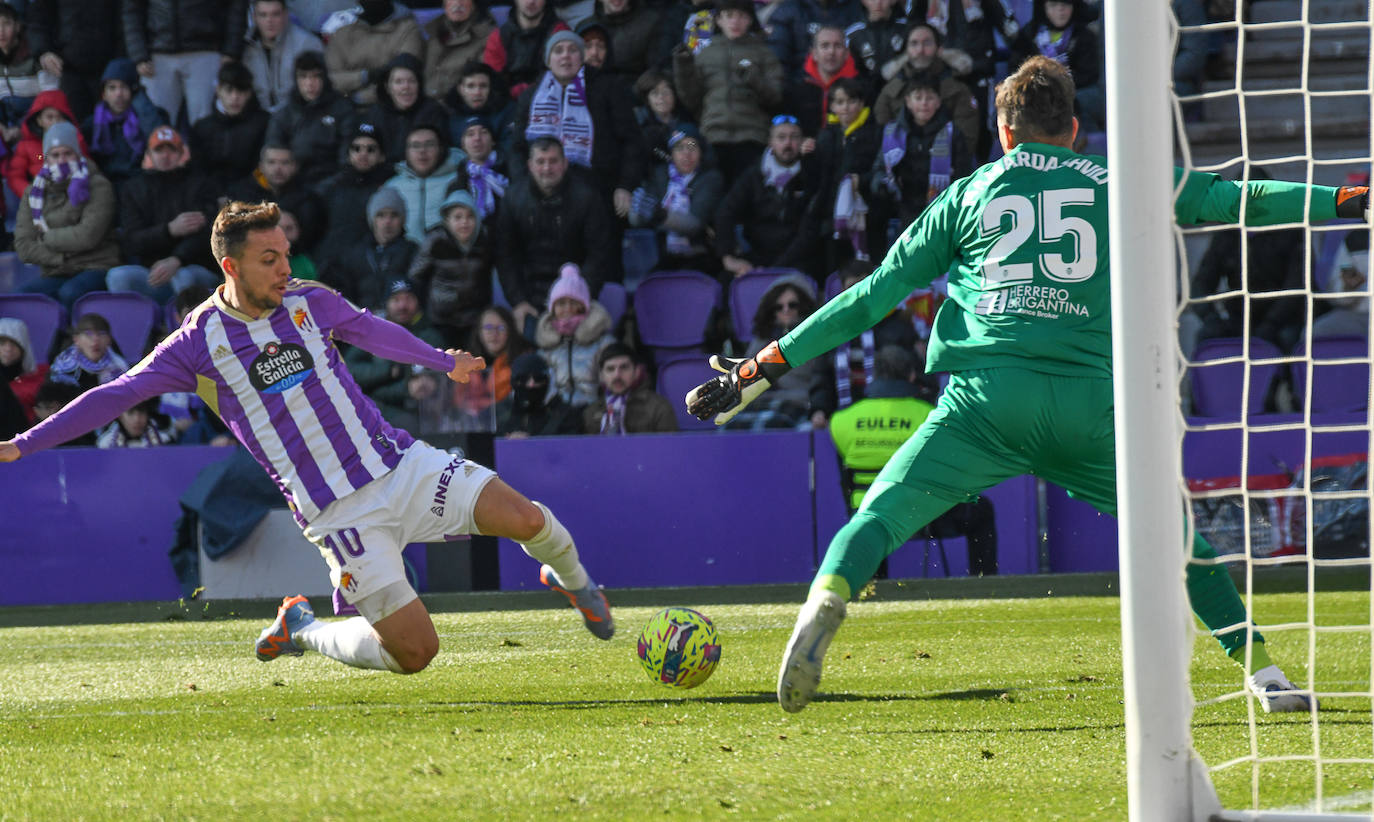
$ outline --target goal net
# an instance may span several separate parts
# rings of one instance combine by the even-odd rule
[[[1369,819],[1374,806],[1374,706],[1370,570],[1368,225],[1360,221],[1295,223],[1256,230],[1225,226],[1179,227],[1172,218],[1169,165],[1245,180],[1269,178],[1334,186],[1367,181],[1371,155],[1371,12],[1368,0],[1253,0],[1223,18],[1180,25],[1167,2],[1107,2],[1104,22],[1108,67],[1108,147],[1111,193],[1124,660],[1131,819],[1264,820]],[[1267,715],[1245,684],[1246,671],[1259,667],[1247,654],[1245,670],[1228,661],[1188,614],[1180,573],[1161,546],[1176,548],[1180,563],[1224,564],[1231,572],[1265,648],[1293,682],[1317,696],[1319,710]],[[1174,74],[1169,54],[1211,52],[1207,75]],[[1206,537],[1220,556],[1215,560],[1189,560],[1184,549],[1196,532]],[[1173,265],[1175,281],[1159,275]]]

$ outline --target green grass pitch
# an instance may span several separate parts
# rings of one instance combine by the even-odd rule
[[[267,602],[0,609],[0,820],[463,819],[1085,820],[1126,818],[1126,788],[1118,600],[1110,576],[881,583],[874,598],[855,604],[827,659],[821,697],[799,715],[783,714],[773,696],[777,667],[804,590],[801,586],[610,592],[620,629],[612,642],[595,641],[554,594],[430,595],[443,649],[428,671],[409,677],[350,669],[316,654],[259,663],[250,646],[275,609]],[[634,654],[638,630],[656,609],[670,605],[694,606],[714,618],[722,638],[722,660],[712,679],[693,691],[675,691],[648,680]],[[1307,715],[1257,716],[1255,740],[1261,755],[1310,755],[1315,741],[1327,758],[1372,758],[1370,698],[1328,698],[1317,734]],[[1202,706],[1194,719],[1195,745],[1211,765],[1251,752],[1249,700],[1237,697]],[[1350,632],[1317,635],[1317,685],[1326,691],[1370,692],[1370,635]],[[1259,802],[1268,807],[1309,808],[1318,773],[1310,761],[1261,766]],[[1331,765],[1322,770],[1321,791],[1335,810],[1369,811],[1372,776],[1368,765]],[[1239,691],[1240,672],[1203,636],[1194,643],[1194,689],[1201,700]],[[1315,610],[1319,624],[1369,624],[1368,578],[1363,583],[1321,591]],[[1292,679],[1309,682],[1307,633],[1278,632],[1269,644]],[[1255,598],[1263,623],[1306,619],[1304,596],[1283,590]],[[1248,807],[1253,795],[1249,763],[1213,775],[1227,806]]]

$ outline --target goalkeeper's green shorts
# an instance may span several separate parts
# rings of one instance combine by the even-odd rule
[[[884,519],[898,533],[912,534],[956,503],[974,500],[983,491],[1008,479],[1027,473],[1052,481],[1105,514],[1116,514],[1116,475],[1114,449],[1113,390],[1111,378],[1049,375],[1005,367],[954,373],[937,406],[916,433],[899,448],[878,475],[860,508]]]

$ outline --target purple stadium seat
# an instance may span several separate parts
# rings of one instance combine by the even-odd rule
[[[503,24],[508,18],[512,7],[509,5],[493,5],[488,9],[496,22],[498,27]]]
[[[657,381],[657,392],[666,398],[673,408],[681,430],[715,430],[716,426],[711,420],[701,421],[686,412],[685,398],[688,391],[720,373],[710,367],[704,358],[691,358],[669,361],[660,366]]]
[[[143,358],[149,346],[149,339],[161,313],[161,307],[151,298],[132,292],[113,292],[98,291],[88,293],[77,299],[73,306],[73,318],[78,319],[86,313],[98,313],[110,323],[112,336],[120,352],[130,365]]]
[[[625,312],[628,300],[626,289],[621,283],[611,282],[606,282],[602,286],[596,300],[607,310],[611,317],[612,329],[618,325]]]
[[[1237,419],[1240,415],[1246,363],[1240,361],[1211,365],[1209,361],[1243,356],[1243,338],[1215,338],[1202,341],[1197,347],[1188,370],[1192,390],[1194,414],[1203,417]],[[1246,410],[1248,415],[1263,413],[1265,400],[1272,382],[1284,366],[1280,363],[1254,364],[1255,360],[1280,358],[1282,354],[1274,345],[1260,338],[1251,338],[1249,357],[1250,391]]]
[[[751,330],[754,315],[760,300],[775,280],[782,276],[793,275],[805,276],[795,269],[781,268],[760,268],[751,271],[732,280],[729,287],[729,304],[735,337],[739,341],[747,344],[752,336]]]
[[[839,294],[843,290],[839,271],[831,273],[827,278],[824,284],[824,301],[829,301]]]
[[[15,252],[0,253],[0,293],[10,293],[17,292],[26,284],[41,277],[41,270],[39,266],[22,262]]]
[[[59,332],[67,323],[66,311],[60,303],[48,296],[37,294],[0,294],[0,317],[18,318],[24,321],[28,329],[35,360],[40,363],[49,362],[53,346]]]
[[[1363,411],[1368,408],[1369,394],[1370,345],[1366,338],[1358,336],[1315,337],[1311,342],[1311,355],[1313,362],[1312,395],[1311,411],[1315,413]],[[1300,407],[1306,401],[1307,379],[1307,364],[1305,360],[1294,363],[1292,367],[1295,399]],[[1303,341],[1294,348],[1294,355],[1302,357],[1307,352]],[[1365,362],[1327,364],[1322,361],[1359,359]]]
[[[695,271],[655,272],[645,278],[636,290],[633,301],[641,340],[654,351],[655,361],[660,364],[674,359],[703,357],[706,328],[713,311],[720,303],[720,285],[714,278]]]

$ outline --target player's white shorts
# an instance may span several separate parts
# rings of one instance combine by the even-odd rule
[[[491,469],[417,441],[408,449],[394,470],[330,504],[303,530],[306,537],[317,546],[329,568],[331,581],[348,602],[354,602],[395,582],[406,583],[401,551],[408,543],[448,541],[475,532],[473,513],[478,496],[487,483],[497,476]]]

